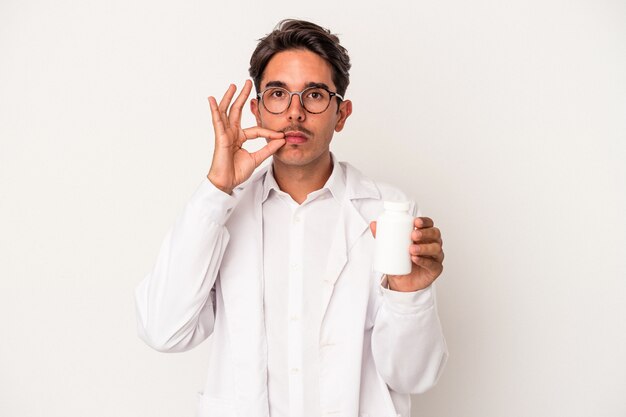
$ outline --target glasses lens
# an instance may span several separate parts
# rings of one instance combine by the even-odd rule
[[[262,99],[264,105],[269,112],[276,113],[280,113],[284,111],[288,107],[290,95],[286,89],[276,87],[267,89],[263,94]]]
[[[326,110],[329,104],[331,98],[329,92],[324,89],[315,87],[306,89],[302,93],[302,97],[305,109],[312,113],[320,113]]]

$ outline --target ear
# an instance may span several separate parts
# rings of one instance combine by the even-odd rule
[[[339,117],[336,123],[335,128],[335,132],[340,132],[343,128],[347,119],[352,113],[352,102],[349,100],[345,100],[340,103],[339,110]]]
[[[257,126],[261,127],[262,126],[262,122],[259,110],[259,104],[258,99],[255,98],[250,100],[250,109],[252,113],[255,117],[257,124]]]

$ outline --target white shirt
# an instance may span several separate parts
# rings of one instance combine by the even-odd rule
[[[321,301],[322,285],[330,244],[340,211],[345,184],[341,169],[335,161],[332,173],[324,187],[309,194],[304,202],[300,205],[280,189],[274,178],[271,167],[263,183],[263,210],[264,274],[264,304],[266,331],[268,343],[268,386],[270,417],[317,417],[321,416],[319,381],[319,330],[321,322]]]

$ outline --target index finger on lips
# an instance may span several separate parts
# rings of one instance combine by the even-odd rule
[[[242,110],[245,103],[250,93],[252,87],[252,83],[248,80],[246,80],[245,84],[237,98],[231,107],[229,117],[229,121],[231,125],[239,126],[241,119]]]
[[[418,217],[414,219],[414,227],[420,229],[432,227],[434,226],[434,224],[433,220],[428,217]]]
[[[251,139],[255,139],[261,137],[269,139],[280,139],[284,138],[284,133],[260,127],[250,127],[252,128],[243,129],[246,139],[247,140]]]

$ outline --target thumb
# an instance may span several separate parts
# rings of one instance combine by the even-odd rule
[[[376,235],[376,221],[373,221],[369,224],[371,232],[375,239]]]

